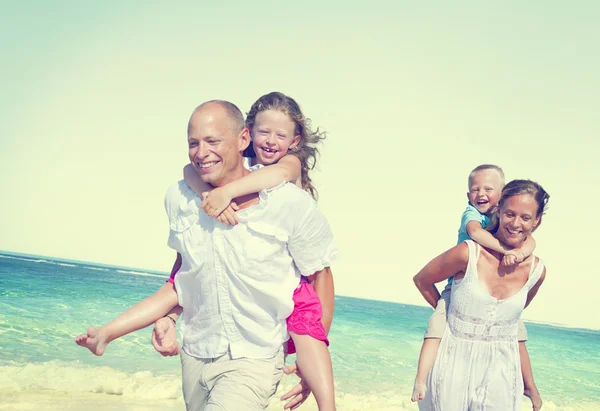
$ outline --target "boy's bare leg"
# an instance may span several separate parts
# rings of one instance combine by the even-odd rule
[[[107,345],[112,341],[122,336],[150,325],[167,314],[173,307],[178,305],[178,301],[176,292],[172,283],[165,283],[156,293],[136,304],[110,322],[98,328],[88,327],[87,333],[75,337],[74,341],[79,345],[89,349],[92,353],[99,356],[103,354]]]
[[[302,335],[290,332],[290,335],[294,342],[296,349],[296,361],[299,370],[315,397],[319,411],[336,411],[335,404],[334,384],[332,366],[331,360],[328,349],[325,343],[308,335]]]
[[[418,363],[418,369],[414,384],[413,393],[411,399],[414,402],[423,400],[426,392],[426,379],[435,361],[440,343],[442,339],[436,338],[425,338],[422,346]]]
[[[521,365],[521,369],[524,385],[524,395],[531,399],[533,411],[539,411],[542,407],[542,400],[540,394],[534,381],[531,363],[526,346],[525,341],[519,341],[519,350]]]

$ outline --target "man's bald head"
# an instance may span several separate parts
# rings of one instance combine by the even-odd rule
[[[188,153],[190,161],[199,173],[203,181],[216,187],[221,186],[243,176],[245,171],[242,153],[248,146],[250,142],[250,134],[244,125],[243,116],[240,110],[232,103],[220,100],[212,100],[204,103],[197,107],[192,114],[188,123]]]
[[[193,112],[191,116],[190,121],[188,124],[188,136],[191,131],[192,122],[191,120],[195,115],[207,110],[211,110],[212,111],[222,109],[227,117],[230,129],[235,134],[240,133],[245,126],[243,114],[239,108],[234,104],[228,101],[222,100],[210,100],[199,105]]]

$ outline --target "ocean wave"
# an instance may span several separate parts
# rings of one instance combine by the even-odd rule
[[[29,364],[23,366],[0,366],[0,392],[15,392],[34,390],[46,390],[62,392],[83,393],[99,393],[137,398],[161,400],[181,398],[181,383],[179,375],[154,376],[151,372],[145,371],[134,373],[127,373],[104,366],[100,367],[88,366],[76,362],[66,363],[59,361],[53,361],[45,363]]]
[[[109,271],[109,269],[107,268],[95,267],[85,266],[84,268],[91,270],[100,271]]]
[[[21,257],[2,255],[0,255],[0,258],[10,259],[14,260],[25,261],[31,263],[40,263],[53,265],[57,265],[67,267],[79,267],[77,266],[79,265],[70,263],[40,259]]]
[[[555,328],[559,328],[573,330],[589,331],[596,332],[600,331],[600,328],[587,327],[585,326],[572,325],[561,323],[545,321],[538,320],[534,320],[523,318],[524,323],[530,323],[540,325],[545,325],[550,326]]]
[[[90,366],[75,362],[50,361],[45,363],[29,364],[22,366],[0,366],[0,392],[15,397],[27,392],[41,392],[55,399],[57,404],[66,403],[69,397],[91,394],[106,394],[106,397],[97,397],[97,400],[104,401],[110,397],[119,396],[130,405],[132,400],[142,406],[149,400],[161,401],[174,400],[179,404],[182,400],[180,374],[157,376],[148,371],[129,373],[116,370],[106,366]],[[390,392],[361,395],[338,393],[336,400],[340,411],[370,411],[417,410],[416,406],[411,403],[408,395],[400,395]],[[278,400],[279,396],[291,389],[298,381],[295,376],[284,376],[278,392],[273,398],[268,408],[270,410],[282,410],[284,403]],[[316,411],[317,409],[313,396],[301,407],[305,411]],[[52,402],[49,398],[42,402]]]
[[[141,276],[146,276],[160,278],[168,278],[164,275],[153,274],[149,273],[136,271],[120,270],[117,270],[115,271],[123,274],[127,274]]]
[[[48,405],[45,409],[86,409],[83,405],[90,405],[96,410],[111,409],[135,410],[142,409],[179,409],[183,406],[180,374],[154,375],[149,371],[142,371],[134,373],[122,372],[106,366],[91,366],[76,362],[51,361],[43,363],[32,363],[21,366],[9,365],[0,367],[0,404],[22,404],[29,402]],[[418,410],[416,403],[412,403],[407,392],[400,393],[396,391],[375,391],[362,394],[343,392],[338,388],[336,394],[336,402],[338,411],[385,411]],[[544,402],[544,409],[549,411],[600,410],[600,403],[574,403],[558,406],[548,400]],[[272,399],[267,410],[283,410],[283,403],[277,399],[298,383],[295,376],[284,376],[277,393]],[[312,396],[302,406],[302,411],[317,411],[317,406]],[[522,410],[531,410],[531,404],[524,398]],[[122,406],[117,405],[122,401]]]
[[[23,261],[38,263],[50,263],[49,261],[42,259],[25,258],[12,256],[4,255],[0,255],[0,258],[11,259]]]

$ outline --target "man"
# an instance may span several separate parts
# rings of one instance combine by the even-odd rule
[[[177,251],[175,284],[180,307],[156,323],[153,342],[158,351],[168,355],[177,352],[174,323],[183,308],[183,323],[180,330],[183,337],[181,357],[184,401],[188,410],[236,410],[263,410],[276,390],[283,371],[284,359],[281,345],[287,338],[285,323],[293,308],[292,294],[298,284],[300,274],[308,276],[323,304],[323,321],[326,331],[330,329],[334,304],[333,279],[328,266],[338,253],[328,223],[309,194],[291,184],[284,184],[274,189],[237,198],[239,225],[226,226],[204,214],[199,207],[201,199],[182,181],[169,189],[165,198],[165,205],[170,223],[169,246]],[[244,124],[242,113],[234,104],[223,101],[210,101],[201,105],[193,112],[188,125],[189,158],[204,182],[218,188],[251,172],[245,168],[242,153],[250,142],[250,135]],[[306,388],[301,383],[286,396],[298,395],[287,407],[301,403],[307,396]]]

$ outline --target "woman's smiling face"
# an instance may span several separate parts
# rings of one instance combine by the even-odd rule
[[[539,220],[537,214],[539,206],[532,194],[521,194],[507,198],[504,202],[499,210],[499,226],[496,235],[499,240],[511,247],[519,247],[538,224]]]

